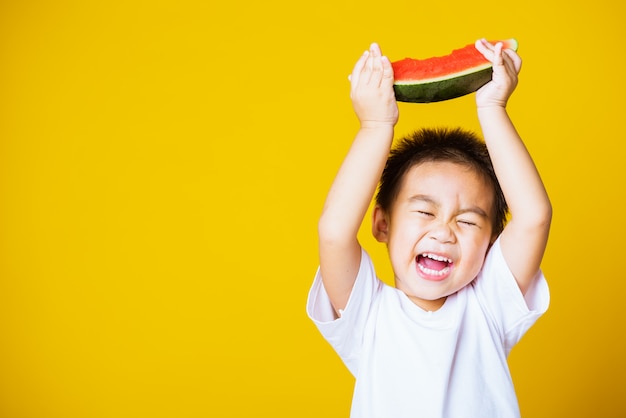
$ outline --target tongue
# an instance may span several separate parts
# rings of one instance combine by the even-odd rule
[[[420,264],[425,267],[429,269],[439,271],[443,269],[448,266],[448,263],[444,261],[439,261],[426,257],[421,257]]]

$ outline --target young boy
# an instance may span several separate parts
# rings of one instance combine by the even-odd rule
[[[389,154],[399,110],[393,93],[393,68],[375,43],[357,62],[350,77],[352,104],[361,126],[329,192],[319,223],[320,267],[308,297],[307,313],[356,378],[351,416],[388,418],[415,417],[519,417],[519,410],[507,362],[509,351],[548,307],[549,293],[540,265],[546,246],[551,219],[551,205],[539,175],[530,156],[506,112],[506,104],[517,83],[522,61],[515,52],[479,39],[475,46],[493,65],[492,80],[476,93],[477,112],[485,142],[462,130],[422,130],[404,139]],[[372,262],[357,240],[357,233],[380,181],[373,217],[373,237],[387,245],[396,287],[388,286],[377,278]],[[507,204],[511,217],[506,224]]]

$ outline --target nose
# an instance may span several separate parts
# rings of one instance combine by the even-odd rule
[[[429,232],[429,238],[437,241],[441,243],[456,243],[456,237],[453,230],[450,225],[444,222],[440,222],[433,225]]]

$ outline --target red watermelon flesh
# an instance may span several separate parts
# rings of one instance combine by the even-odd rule
[[[449,55],[424,59],[407,58],[392,63],[394,71],[396,98],[401,101],[418,102],[425,102],[445,100],[461,96],[475,91],[491,79],[491,64],[475,47],[473,43],[462,48],[454,50]],[[504,47],[516,50],[518,45],[516,39],[509,39],[502,42]]]

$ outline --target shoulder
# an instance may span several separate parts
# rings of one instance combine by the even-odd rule
[[[502,253],[499,239],[497,239],[487,253],[483,267],[475,280],[471,283],[471,289],[485,314],[489,316],[510,346],[518,341],[521,337],[547,309],[549,305],[550,295],[546,280],[541,270],[538,271],[528,291],[523,294]]]
[[[378,279],[372,260],[368,253],[362,248],[359,270],[348,301],[344,310],[342,310],[342,318],[362,310],[363,305],[369,305],[374,298],[385,286],[383,282]],[[307,306],[307,312],[310,318],[318,324],[332,322],[339,319],[335,313],[325,289],[323,283],[320,270],[318,268],[308,295]]]
[[[362,350],[362,345],[368,328],[371,328],[371,319],[376,316],[375,312],[379,303],[381,294],[389,287],[377,278],[372,261],[368,254],[363,249],[360,268],[347,304],[340,317],[337,316],[331,304],[322,282],[319,269],[309,292],[306,309],[309,317],[326,340],[332,346],[351,372],[355,375],[358,369]]]
[[[487,254],[482,268],[472,285],[482,293],[491,294],[497,294],[498,298],[521,303],[528,309],[541,309],[543,304],[547,309],[547,300],[537,299],[537,296],[549,297],[549,291],[545,277],[540,269],[533,279],[530,290],[524,295],[520,289],[514,276],[510,268],[507,263],[502,251],[500,238],[498,238],[490,248]]]

